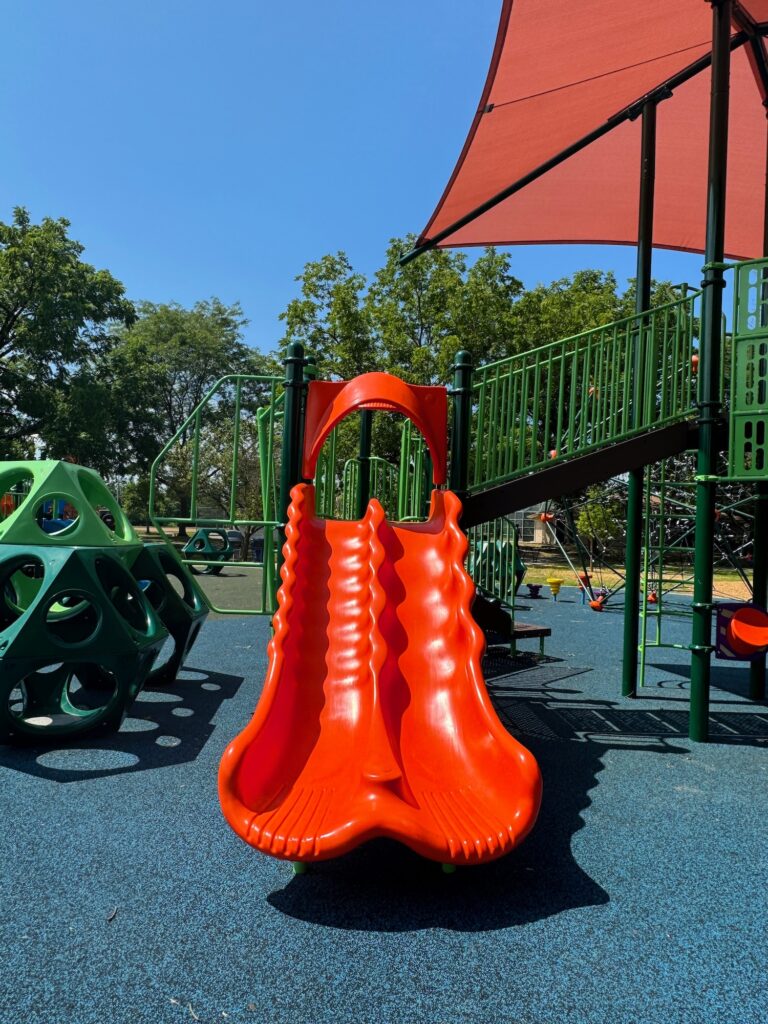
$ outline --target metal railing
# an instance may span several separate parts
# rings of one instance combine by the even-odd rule
[[[398,489],[398,467],[381,457],[369,456],[370,474],[369,495],[379,501],[390,518],[396,513]],[[360,469],[360,462],[356,457],[346,461],[343,472],[342,497],[342,518],[348,520],[357,518],[357,492]]]
[[[691,416],[696,404],[699,291],[644,313],[477,368],[473,375],[473,411],[470,477],[470,490],[475,492],[594,449]],[[638,347],[642,390],[632,376]]]
[[[271,614],[275,609],[277,574],[278,485],[281,456],[281,414],[283,381],[276,377],[230,373],[215,383],[161,451],[150,469],[149,518],[167,544],[174,546],[168,527],[173,524],[183,527],[245,530],[242,553],[245,557],[246,538],[255,531],[262,531],[262,558],[225,563],[255,575],[258,583],[252,591],[256,599],[253,607],[237,608],[220,606],[206,593],[211,609],[222,614]],[[205,567],[222,566],[219,559],[188,557],[187,562]]]

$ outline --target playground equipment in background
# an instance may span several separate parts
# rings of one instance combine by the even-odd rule
[[[699,352],[703,293],[681,286],[677,299],[608,325],[474,369],[465,353],[458,354],[454,368],[454,443],[451,464],[459,467],[455,491],[463,501],[462,528],[472,540],[474,530],[518,511],[630,473],[630,483],[640,471],[697,445],[700,372],[694,372],[693,354]],[[763,371],[768,338],[768,300],[762,296],[762,283],[768,276],[768,259],[735,265],[736,299],[733,335],[720,338],[729,358],[718,363],[717,398],[730,417],[719,422],[711,444],[723,450],[727,425],[732,439],[729,460],[717,477],[708,474],[706,484],[744,481],[768,504],[768,486],[761,438],[768,437],[768,416],[759,399],[768,377]],[[309,369],[299,348],[288,359],[286,381],[260,377],[264,397],[271,387],[272,402],[257,414],[279,424],[283,439],[299,436]],[[416,427],[403,434],[403,450],[409,452],[398,472],[398,515],[408,519],[424,518],[424,467],[430,465]],[[699,682],[692,689],[691,738],[705,738],[708,685],[702,677],[713,648],[702,640],[705,624],[711,639],[711,604],[693,603],[696,641],[688,645]],[[289,502],[287,483],[301,479],[295,456],[285,442],[277,453],[271,432],[264,462],[275,486],[279,465],[280,495],[265,506],[259,524],[279,531]],[[207,444],[200,437],[201,424],[226,404],[204,401],[176,436],[190,438],[193,489],[191,514],[180,520],[194,525],[226,525],[221,520],[198,520],[196,509],[201,495],[199,471]],[[318,512],[337,516],[341,472],[333,462],[333,434],[318,459],[315,483]],[[362,517],[370,490],[370,424],[364,425],[370,409],[362,414],[356,513]],[[637,695],[637,633],[625,629],[623,694]],[[270,559],[265,548],[259,614],[273,609],[279,550]],[[627,370],[626,352],[641,353],[642,400],[637,400],[638,381]],[[601,586],[590,594],[590,606],[600,612],[619,587]],[[237,449],[229,484],[233,498],[226,524],[237,525]],[[768,539],[756,541],[755,572],[763,565],[768,570]],[[764,680],[756,668],[750,692],[756,697],[764,693]],[[701,565],[705,542],[699,543],[698,579],[712,570]],[[752,396],[732,398],[734,380]],[[627,526],[627,538],[636,534],[635,507]],[[180,521],[178,514],[161,520],[150,506],[155,524]],[[231,391],[250,378],[225,378]],[[625,606],[634,608],[634,586]],[[761,516],[754,517],[756,538]]]
[[[648,472],[645,483],[643,550],[639,644],[640,656],[638,686],[645,686],[649,654],[653,649],[678,648],[684,645],[667,642],[666,620],[691,618],[693,611],[690,602],[683,597],[693,589],[696,522],[695,508],[691,500],[695,487],[695,457],[693,453],[682,453],[678,457],[665,460]],[[744,570],[752,544],[754,495],[750,492],[728,495],[727,487],[723,486],[724,504],[714,512],[714,533],[717,565],[726,567],[736,572],[748,595],[752,593],[751,581]],[[745,607],[744,602],[719,601],[715,592],[713,606],[715,621],[715,655],[736,658],[736,648],[729,648],[724,624],[734,609]]]
[[[216,575],[220,573],[225,563],[233,558],[235,552],[230,543],[227,531],[222,528],[200,527],[182,548],[182,553],[189,569],[193,574],[202,575]]]
[[[305,482],[292,487],[282,578],[266,683],[253,720],[228,748],[221,763],[218,787],[227,821],[246,842],[273,856],[303,862],[333,857],[374,836],[391,836],[427,857],[449,864],[482,862],[506,854],[529,832],[539,808],[541,784],[536,760],[501,726],[485,691],[480,664],[484,639],[470,612],[474,587],[463,566],[468,543],[458,524],[462,504],[453,492],[438,489],[446,481],[446,391],[441,388],[414,387],[381,372],[338,383],[309,383],[301,476],[312,479],[324,440],[341,419],[354,410],[383,408],[406,415],[419,427],[430,448],[434,482],[428,519],[423,523],[389,523],[378,500],[370,498],[363,518],[347,521],[324,519],[315,515],[315,487]]]
[[[555,577],[548,577],[546,582],[550,589],[552,596],[552,600],[556,602],[564,581],[563,579]]]
[[[145,547],[97,474],[83,467],[54,461],[0,463],[0,492],[21,494],[12,512],[0,524],[0,741],[34,743],[115,730],[148,678],[157,683],[173,681],[207,613],[201,595],[175,556],[162,545]],[[174,649],[166,663],[155,669],[158,654],[170,635]],[[44,528],[63,504],[68,510],[55,533]]]
[[[467,570],[478,588],[508,606],[513,615],[515,597],[524,579],[527,567],[519,551],[518,532],[513,522],[505,517],[472,529],[470,534]]]

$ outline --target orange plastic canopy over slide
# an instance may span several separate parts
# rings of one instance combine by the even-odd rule
[[[219,790],[224,813],[234,830],[251,845],[274,856],[303,862],[333,857],[370,838],[392,836],[427,857],[446,862],[477,863],[506,854],[533,826],[541,799],[541,778],[535,758],[504,729],[489,702],[480,668],[485,638],[470,614],[475,589],[463,566],[468,541],[458,525],[461,503],[451,491],[434,489],[427,522],[390,525],[378,500],[372,499],[361,521],[331,521],[315,516],[313,485],[301,483],[291,493],[281,584],[264,690],[252,721],[227,749],[220,765]],[[303,473],[310,478],[323,441],[335,424],[352,409],[383,408],[400,411],[417,422],[431,448],[436,484],[445,480],[446,408],[444,388],[415,388],[379,372],[341,384],[322,382],[309,384]]]

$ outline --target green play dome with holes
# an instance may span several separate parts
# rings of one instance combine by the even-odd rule
[[[97,473],[87,468],[60,461],[44,460],[0,463],[0,491],[3,517],[0,523],[0,544],[46,546],[105,547],[124,554],[128,547],[141,547],[141,541],[117,502]]]
[[[40,742],[116,730],[141,689],[150,681],[154,686],[172,684],[209,610],[202,594],[170,545],[144,545],[101,478],[92,470],[63,461],[0,463],[0,742]],[[161,666],[157,659],[166,642],[172,649]]]

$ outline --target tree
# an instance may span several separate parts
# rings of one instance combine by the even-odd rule
[[[53,455],[64,455],[71,438],[59,436],[63,409],[74,382],[87,378],[92,357],[108,348],[113,324],[130,325],[135,319],[134,305],[124,297],[124,286],[105,270],[98,270],[80,259],[85,247],[68,236],[69,221],[44,218],[40,224],[32,224],[28,211],[18,206],[10,224],[0,222],[0,455],[7,458],[18,450],[17,442],[39,434]]]
[[[626,521],[626,504],[608,484],[590,486],[575,518],[575,525],[581,537],[588,541],[591,558],[600,557],[610,552],[621,554],[624,535],[624,525]]]
[[[246,322],[239,304],[228,306],[215,297],[187,309],[178,304],[141,303],[137,323],[119,333],[114,348],[103,363],[104,380],[109,381],[116,470],[130,475],[145,474],[164,443],[180,431],[179,443],[164,461],[158,478],[163,494],[181,518],[188,517],[190,509],[193,424],[186,422],[209,390],[224,375],[238,373],[275,373],[275,362],[244,345],[240,335]],[[219,392],[218,403],[230,401],[233,387],[226,383]],[[206,421],[217,412],[215,406],[205,412]]]
[[[377,352],[367,311],[361,299],[366,285],[364,276],[354,271],[345,253],[339,252],[306,264],[302,273],[295,280],[301,284],[301,297],[291,300],[279,319],[285,322],[286,330],[280,345],[284,348],[291,342],[301,342],[315,359],[321,375],[348,378],[377,368]]]

